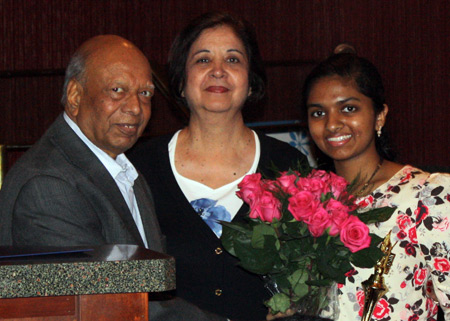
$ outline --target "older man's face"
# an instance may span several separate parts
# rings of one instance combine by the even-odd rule
[[[74,116],[74,120],[86,136],[97,146],[113,158],[131,148],[142,133],[150,117],[151,111],[151,98],[154,92],[151,71],[148,61],[141,53],[134,50],[114,50],[103,55],[97,54],[86,65],[86,81],[82,87],[78,109]]]

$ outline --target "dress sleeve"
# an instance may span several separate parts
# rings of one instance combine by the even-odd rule
[[[437,299],[445,315],[445,320],[450,320],[450,174],[436,174],[431,175],[425,184],[418,202],[415,212],[417,228],[417,235],[421,250],[426,260],[428,269],[431,273],[432,286]]]

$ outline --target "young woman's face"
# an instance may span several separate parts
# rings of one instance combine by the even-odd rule
[[[336,161],[342,161],[364,157],[370,155],[376,155],[375,140],[376,131],[379,127],[384,125],[385,116],[387,108],[377,116],[375,113],[372,100],[358,91],[353,81],[342,78],[338,76],[333,76],[324,78],[318,80],[312,87],[307,101],[308,123],[309,128],[312,138],[320,150]]]

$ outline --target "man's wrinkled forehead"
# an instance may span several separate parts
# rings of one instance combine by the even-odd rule
[[[100,48],[98,48],[87,57],[86,62],[86,77],[101,74],[106,71],[112,74],[116,70],[125,71],[123,70],[128,70],[132,73],[143,73],[148,80],[147,82],[149,86],[153,86],[152,77],[152,71],[149,63],[147,59],[140,50],[133,46],[130,46],[125,43],[122,45],[107,46]]]

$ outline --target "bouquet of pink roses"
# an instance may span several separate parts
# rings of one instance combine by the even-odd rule
[[[304,301],[310,301],[313,293],[320,293],[320,288],[335,283],[345,283],[346,273],[352,270],[352,264],[359,267],[373,267],[382,254],[377,245],[383,240],[374,234],[370,234],[366,224],[386,220],[393,214],[394,208],[382,208],[358,214],[354,196],[349,192],[351,188],[345,179],[330,172],[314,169],[304,176],[300,172],[291,170],[280,174],[277,179],[263,179],[259,173],[246,176],[238,186],[240,190],[236,193],[250,206],[249,218],[244,222],[223,222],[222,242],[226,250],[239,259],[242,267],[251,272],[262,275],[276,285],[277,290],[266,304],[274,312],[295,308]]]

